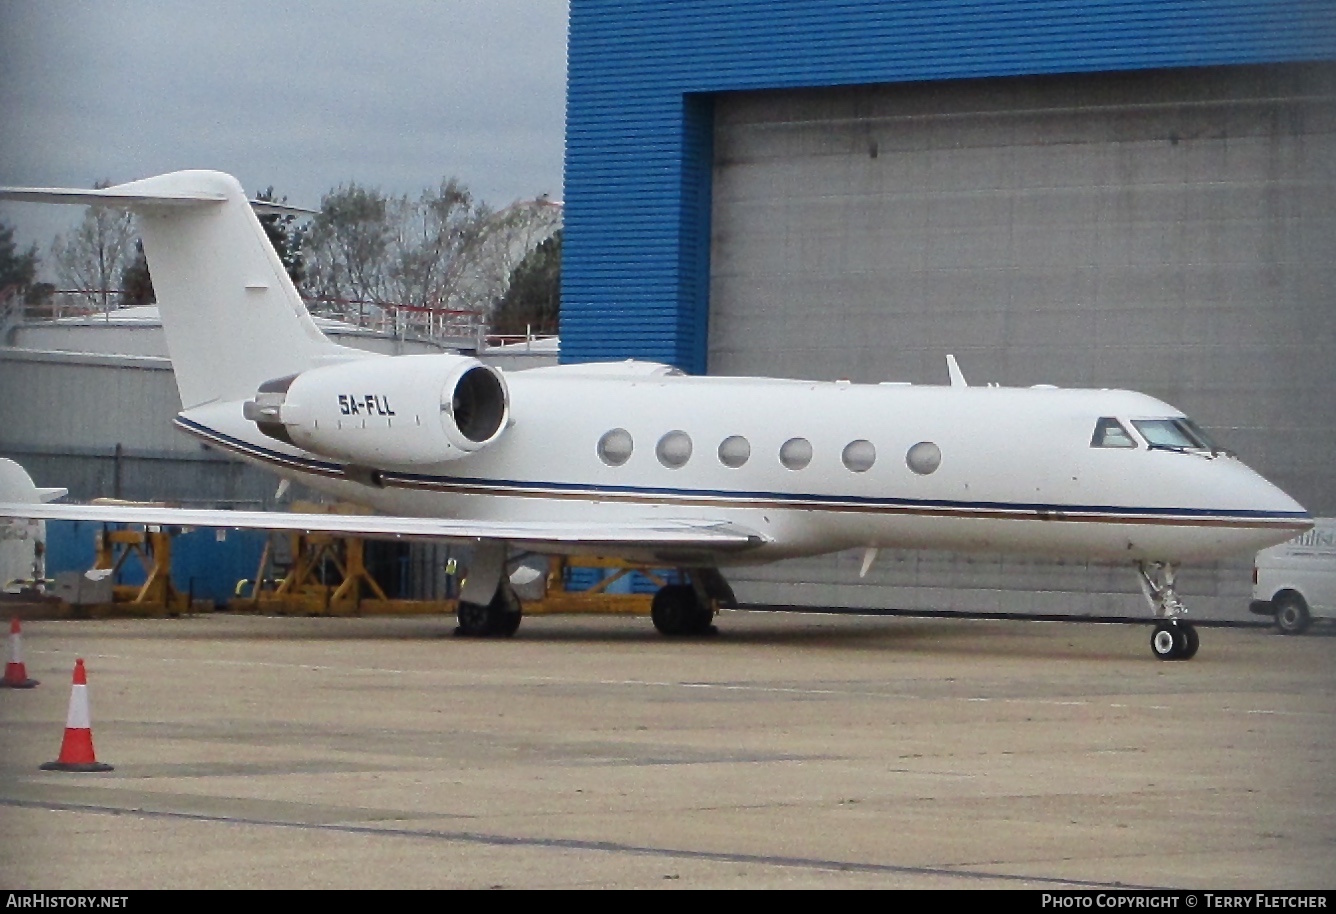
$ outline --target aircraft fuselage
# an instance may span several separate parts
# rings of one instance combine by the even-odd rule
[[[760,532],[766,544],[728,561],[752,563],[859,547],[900,547],[1021,553],[1114,562],[1202,560],[1250,551],[1286,538],[1310,524],[1302,507],[1233,456],[1209,449],[1156,447],[1138,432],[1137,422],[1182,419],[1182,412],[1148,396],[1126,391],[877,384],[686,376],[644,362],[528,370],[504,375],[510,396],[508,426],[490,443],[471,454],[437,463],[396,462],[392,448],[374,466],[330,459],[258,434],[237,403],[214,404],[183,412],[177,422],[184,430],[335,497],[402,515],[599,523],[647,517],[726,520]],[[411,435],[439,418],[382,392],[333,390],[320,393],[339,405],[338,422],[366,436]],[[1093,446],[1092,438],[1101,419],[1115,419],[1129,436],[1120,446]]]

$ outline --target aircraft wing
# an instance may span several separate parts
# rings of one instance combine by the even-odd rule
[[[666,520],[604,523],[462,520],[397,516],[196,509],[132,504],[98,505],[0,503],[0,518],[23,518],[47,520],[74,520],[192,528],[253,529],[299,533],[323,533],[385,539],[446,540],[464,543],[494,540],[537,552],[597,554],[601,552],[651,551],[666,554],[704,552],[738,552],[761,546],[767,539],[756,532],[730,523],[710,520]]]

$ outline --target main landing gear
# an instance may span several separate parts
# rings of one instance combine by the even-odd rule
[[[522,604],[511,585],[507,572],[507,551],[503,543],[483,543],[476,546],[459,594],[456,635],[464,637],[511,637],[518,631],[523,615]],[[679,570],[679,581],[661,586],[651,601],[651,621],[662,635],[675,637],[717,634],[713,621],[718,607],[734,608],[737,604],[734,592],[716,568],[692,568]]]
[[[1181,617],[1186,615],[1187,610],[1177,596],[1175,586],[1176,566],[1166,563],[1141,563],[1137,566],[1143,592],[1151,606],[1157,621],[1150,639],[1152,651],[1157,658],[1163,660],[1187,660],[1196,655],[1199,645],[1199,639],[1195,626]]]
[[[663,585],[655,594],[651,606],[651,619],[656,629],[665,636],[698,636],[718,633],[712,621],[718,607],[735,608],[737,604],[734,593],[724,577],[716,568],[695,568],[682,571],[688,582]]]
[[[509,581],[506,571],[507,550],[505,544],[496,542],[484,542],[475,547],[469,569],[461,587],[457,610],[458,627],[455,634],[464,637],[512,637],[518,629],[522,618],[522,606]]]
[[[522,604],[508,582],[502,579],[493,597],[487,604],[459,601],[457,611],[458,627],[455,634],[462,637],[512,637],[518,630],[522,617]]]

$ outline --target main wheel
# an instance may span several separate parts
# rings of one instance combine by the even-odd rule
[[[457,634],[467,637],[511,637],[517,632],[522,618],[522,607],[512,591],[503,584],[487,605],[462,601],[458,604],[457,613],[458,626]]]
[[[492,600],[489,607],[492,617],[492,628],[491,635],[497,637],[511,637],[516,634],[522,619],[522,604],[507,580],[503,580]]]
[[[520,609],[516,608],[493,613],[493,626],[491,634],[496,637],[513,637],[520,626],[522,618],[522,613]]]
[[[701,635],[717,633],[717,629],[712,624],[715,613],[713,605],[709,603],[701,603],[697,600],[696,611],[689,622],[688,634]]]
[[[1274,601],[1276,608],[1275,620],[1277,628],[1283,634],[1291,635],[1303,633],[1309,626],[1311,619],[1305,600],[1298,593],[1288,592],[1277,597]]]
[[[663,635],[674,636],[695,633],[699,624],[700,608],[694,589],[688,584],[670,584],[662,587],[655,593],[651,606],[651,619],[656,629]]]
[[[1151,637],[1151,643],[1152,651],[1159,660],[1173,660],[1182,659],[1184,653],[1187,648],[1187,639],[1179,625],[1174,622],[1159,622],[1155,627]]]
[[[490,633],[491,615],[489,606],[477,603],[460,601],[457,608],[457,616],[458,626],[456,634],[466,637],[484,637]]]

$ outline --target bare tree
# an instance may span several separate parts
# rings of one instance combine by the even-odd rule
[[[546,202],[529,201],[497,211],[475,201],[466,188],[455,179],[447,179],[415,198],[389,195],[351,183],[327,194],[306,238],[306,289],[324,312],[365,322],[368,317],[392,317],[396,331],[408,327],[431,328],[433,312],[470,311],[484,316],[503,295],[514,267],[555,229],[560,208]]]
[[[485,205],[475,205],[470,193],[454,179],[447,179],[436,188],[424,191],[416,201],[399,198],[392,213],[396,234],[391,260],[388,265],[388,284],[391,300],[403,305],[440,308],[464,307],[465,303],[455,300],[459,274],[476,243],[489,213]]]
[[[102,207],[88,207],[78,228],[68,235],[58,235],[52,243],[51,252],[52,267],[61,289],[75,292],[74,299],[92,310],[110,310],[118,300],[120,282],[124,272],[134,261],[137,235],[132,215],[126,211]],[[112,182],[105,180],[95,183],[94,189],[109,187]]]
[[[390,214],[391,200],[379,190],[352,184],[341,186],[323,197],[320,214],[314,218],[306,242],[306,290],[317,302],[317,309],[333,316],[364,315],[367,307],[386,301],[388,292],[385,272],[393,237]]]

